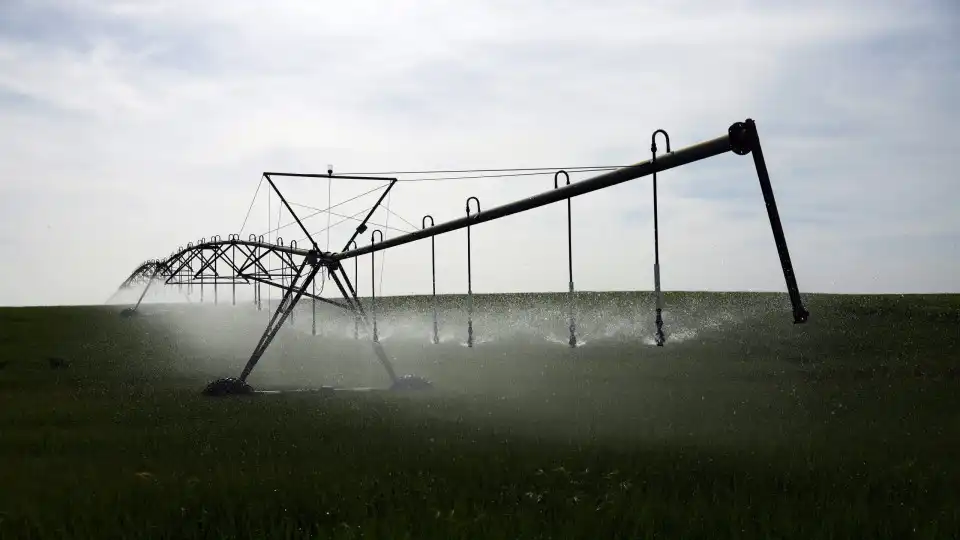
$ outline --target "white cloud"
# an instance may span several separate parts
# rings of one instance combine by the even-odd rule
[[[753,2],[560,3],[448,2],[330,4],[313,2],[52,2],[8,5],[22,28],[0,27],[0,146],[1,242],[19,258],[0,266],[0,303],[98,303],[139,262],[206,235],[234,232],[262,170],[378,170],[625,163],[648,158],[650,132],[665,127],[677,148],[723,134],[730,122],[756,117],[802,290],[810,291],[960,290],[956,216],[958,141],[951,131],[960,117],[952,97],[960,89],[950,6],[919,2],[910,9],[860,2],[795,5]],[[784,289],[750,158],[724,156],[662,175],[664,287],[683,289]],[[637,289],[653,283],[649,179],[574,200],[576,283],[584,289]],[[566,284],[563,204],[475,229],[475,290],[563,290]],[[477,193],[486,208],[551,187],[550,177],[399,185],[391,207],[417,224],[425,212],[441,221],[461,216],[465,197]],[[427,291],[425,245],[417,244],[388,254],[385,293]],[[437,239],[442,291],[465,290],[463,233]],[[51,12],[71,24],[69,39],[41,27]],[[25,272],[48,284],[40,291],[25,291],[14,278]],[[85,285],[63,279],[63,266],[49,264],[51,249]],[[940,242],[943,250],[917,250],[923,242]],[[906,273],[897,253],[914,258]],[[322,197],[301,202],[323,207]]]

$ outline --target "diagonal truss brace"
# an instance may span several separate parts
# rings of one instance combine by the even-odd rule
[[[302,274],[309,261],[308,257],[304,259],[298,269],[291,286],[286,291],[274,314],[271,318],[265,331],[258,342],[251,356],[238,379],[242,382],[245,381],[277,333],[291,313],[302,296],[307,286],[312,283],[313,279],[322,266],[316,265],[311,267],[307,276],[302,282],[300,286],[295,286]]]
[[[311,250],[299,266],[289,286],[281,286],[259,278],[254,279],[284,289],[284,294],[241,374],[238,379],[240,383],[244,383],[259,361],[286,320],[291,315],[297,304],[304,297],[313,298],[352,312],[369,330],[370,324],[354,289],[340,263],[328,254]],[[324,266],[328,269],[329,275],[343,296],[346,303],[342,303],[312,295],[306,291],[312,285],[317,274]],[[393,383],[397,383],[398,377],[384,350],[379,342],[372,342],[375,354]]]

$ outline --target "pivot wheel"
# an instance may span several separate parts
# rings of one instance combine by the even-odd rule
[[[253,388],[247,383],[236,378],[221,378],[207,385],[203,391],[203,395],[217,397],[231,395],[249,395],[253,394]]]
[[[425,379],[414,375],[406,375],[397,379],[390,387],[391,391],[420,391],[432,389],[433,387],[432,383]]]

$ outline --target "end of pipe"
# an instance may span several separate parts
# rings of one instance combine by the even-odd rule
[[[745,155],[750,153],[754,146],[756,131],[752,119],[748,119],[744,122],[737,122],[731,125],[728,129],[728,133],[732,151],[738,155]]]
[[[230,378],[223,378],[212,382],[206,386],[202,392],[204,396],[219,397],[237,395],[250,395],[254,393],[253,388],[242,379]]]
[[[394,380],[390,388],[391,391],[398,392],[411,392],[432,390],[433,384],[425,378],[413,375],[404,375]]]

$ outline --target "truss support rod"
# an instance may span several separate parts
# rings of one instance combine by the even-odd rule
[[[343,249],[345,250],[349,247],[351,243],[355,241],[356,237],[366,231],[368,221],[390,191],[396,183],[398,179],[391,179],[390,183],[370,210],[366,216],[358,226],[351,237],[345,245]]]
[[[298,286],[292,286],[287,289],[267,327],[239,378],[240,382],[245,382],[247,378],[281,327],[296,305],[298,301],[321,267],[313,266],[304,282]],[[293,282],[294,285],[300,278],[307,263],[305,258],[299,267]]]
[[[338,264],[338,268],[342,275],[343,283],[345,283],[347,289],[352,296],[353,302],[360,317],[366,317],[366,314],[361,303],[358,295],[359,285],[355,289],[349,280],[345,270],[341,264]],[[356,267],[356,258],[355,260],[355,280],[358,280],[357,276],[358,274]],[[350,301],[350,296],[345,297]]]
[[[174,275],[179,275],[184,268],[189,268],[191,277],[193,274],[193,260],[198,256],[201,251],[200,249],[196,249],[182,262],[170,274],[170,279],[172,279]]]
[[[249,284],[249,279],[243,276],[243,272],[236,266],[235,253],[232,252],[231,258],[227,259],[226,254],[230,248],[223,248],[223,254],[220,259],[233,271],[233,277],[224,278],[229,281],[221,281],[224,283],[230,283],[234,284],[234,290],[236,284],[239,283],[238,279],[243,279],[243,283]],[[233,244],[232,248],[235,252],[237,246]],[[218,273],[216,277],[220,277]]]
[[[305,227],[297,215],[290,206],[285,198],[275,185],[269,173],[263,173],[263,175],[281,200],[284,205],[294,218],[305,234],[306,234],[315,250],[319,251],[318,246],[309,232]]]
[[[351,309],[350,305],[345,305],[330,299],[314,295],[310,293],[304,292],[303,296],[344,309]],[[249,277],[259,283],[263,283],[272,287],[278,288],[282,290],[287,291],[292,288],[284,285],[272,282],[266,279],[253,276]]]
[[[775,200],[768,172],[763,155],[755,122],[751,119],[747,119],[745,124],[747,143],[752,153],[771,227],[793,309],[794,323],[806,323],[809,317],[809,312],[804,308],[800,294]]]
[[[395,371],[381,344],[377,341],[373,341],[372,343],[375,354],[390,378],[392,384],[397,383],[398,379]],[[355,293],[345,272],[341,265],[339,269],[343,275],[343,280],[348,285],[346,289],[335,272],[331,272],[330,276],[334,281],[344,298],[350,301],[350,294],[352,294],[356,297]],[[358,300],[354,306],[358,320],[362,318],[369,331],[369,324]],[[349,288],[350,292],[349,294],[347,288]]]
[[[397,179],[391,177],[369,176],[343,175],[312,173],[300,173],[278,172],[264,172],[263,175],[274,176],[310,178],[321,178],[367,180],[373,180],[394,181]]]
[[[252,253],[244,264],[235,271],[239,274],[242,274],[249,268],[253,267],[253,271],[256,272],[258,267],[263,274],[270,275],[271,271],[264,266],[263,259],[272,253],[271,249],[264,248],[263,253],[259,253],[261,248],[255,246]]]
[[[159,262],[155,267],[153,272],[133,309],[135,312],[138,308],[153,282],[155,278],[159,272],[161,267]]]

